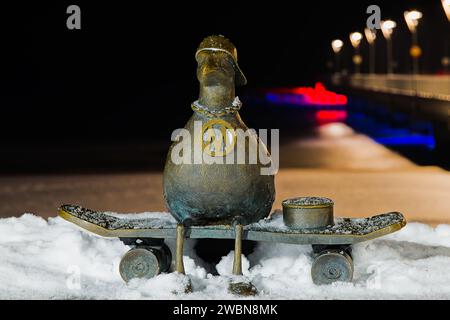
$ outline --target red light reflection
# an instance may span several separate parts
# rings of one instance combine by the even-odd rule
[[[315,113],[315,115],[316,119],[319,124],[321,124],[333,122],[341,122],[345,121],[347,117],[347,113],[346,110],[320,110]]]
[[[338,94],[334,92],[327,90],[321,82],[317,82],[314,87],[306,87],[284,88],[279,88],[271,91],[271,93],[268,97],[269,100],[273,102],[294,104],[301,105],[307,105],[328,106],[337,105],[341,106],[347,104],[347,97],[342,94]]]

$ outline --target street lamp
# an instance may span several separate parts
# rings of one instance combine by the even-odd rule
[[[441,0],[442,5],[447,17],[450,23],[450,0]]]
[[[387,44],[387,72],[389,75],[393,74],[392,53],[392,41],[391,37],[394,29],[396,27],[396,23],[394,21],[390,20],[385,20],[387,21],[381,21],[380,25],[381,25],[382,34],[386,40]]]
[[[444,50],[445,51],[444,54],[445,54],[441,61],[442,64],[444,68],[444,72],[447,74],[450,63],[450,58],[448,54],[448,39],[449,38],[445,39]],[[442,5],[448,20],[449,20],[450,23],[450,0],[441,0]]]
[[[450,64],[450,58],[448,56],[445,56],[441,59],[441,63],[444,68],[444,73],[447,74],[448,72],[448,71]]]
[[[358,74],[360,73],[360,66],[362,62],[362,58],[360,54],[359,53],[359,46],[362,39],[362,34],[358,32],[353,32],[349,35],[352,46],[354,47],[355,53],[353,57],[353,62],[355,65],[355,73]]]
[[[340,52],[341,52],[343,45],[343,41],[339,40],[340,39],[336,39],[331,42],[332,49],[335,55],[335,59],[336,61],[335,66],[335,72],[338,73],[340,72],[339,61]]]
[[[369,45],[369,70],[370,74],[374,74],[375,72],[375,47],[376,33],[376,29],[373,29],[365,28],[364,32],[365,34],[366,39]]]
[[[412,35],[412,45],[410,49],[410,54],[413,59],[413,74],[417,74],[419,69],[418,60],[421,55],[421,49],[418,43],[417,27],[419,23],[419,21],[422,17],[422,13],[416,10],[410,11],[404,11],[404,17],[408,27]]]

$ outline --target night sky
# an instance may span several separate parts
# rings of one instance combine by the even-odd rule
[[[267,3],[248,1],[243,6],[243,1],[187,2],[163,1],[157,4],[153,1],[131,2],[70,1],[40,2],[39,6],[22,3],[2,10],[2,50],[6,55],[1,73],[1,140],[7,142],[40,138],[50,140],[64,139],[70,136],[87,137],[139,135],[145,132],[171,132],[174,127],[183,124],[191,112],[189,105],[198,95],[198,85],[195,75],[195,49],[203,37],[212,34],[223,34],[232,40],[238,48],[240,66],[248,78],[249,86],[243,90],[264,86],[310,84],[328,72],[327,61],[332,61],[330,41],[335,38],[344,39],[343,65],[350,68],[352,51],[348,38],[349,32],[358,30],[362,32],[368,15],[364,12],[369,4],[379,4],[383,19],[392,18],[399,23],[394,36],[394,55],[400,72],[408,72],[410,65],[408,54],[410,36],[403,19],[403,10],[417,8],[425,13],[419,29],[419,40],[423,48],[423,70],[437,73],[444,50],[444,37],[450,38],[449,27],[439,0],[407,1],[271,1]],[[68,30],[66,26],[66,7],[74,3],[81,7],[81,30]],[[379,32],[377,46],[377,72],[384,72],[385,42]],[[363,40],[362,55],[366,56],[367,44]],[[368,68],[363,63],[363,72]]]

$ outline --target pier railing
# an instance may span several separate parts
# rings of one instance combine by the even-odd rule
[[[360,75],[353,75],[349,78],[350,86],[357,89],[362,89],[377,92],[416,97],[446,101],[450,101],[450,75],[405,75],[401,74],[385,75],[358,74]]]

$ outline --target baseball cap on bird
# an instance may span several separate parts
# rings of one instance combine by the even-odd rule
[[[236,48],[232,42],[228,39],[221,35],[212,35],[204,38],[197,49],[195,56],[197,61],[198,53],[206,51],[219,51],[224,52],[231,56],[233,61],[233,65],[235,72],[235,80],[237,86],[244,86],[247,82],[246,78],[243,73],[239,67],[237,60],[237,52]]]

